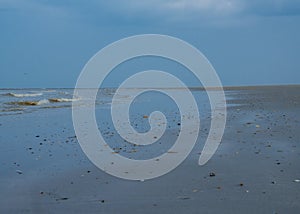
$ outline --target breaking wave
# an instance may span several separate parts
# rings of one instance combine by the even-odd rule
[[[76,98],[50,98],[49,101],[52,102],[70,102],[77,101],[80,99]]]
[[[38,101],[25,101],[9,102],[8,104],[14,105],[27,106],[37,106],[49,103],[49,100],[45,99]]]
[[[48,98],[50,99],[45,99],[37,101],[16,101],[5,103],[11,105],[28,106],[37,106],[51,103],[68,102],[78,101],[80,99],[58,98]]]
[[[41,93],[31,93],[21,94],[11,93],[7,93],[6,95],[14,97],[33,97],[40,96],[43,94]]]

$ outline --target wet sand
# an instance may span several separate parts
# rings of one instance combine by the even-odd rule
[[[205,166],[197,166],[199,155],[202,149],[207,130],[201,130],[199,139],[194,149],[187,159],[175,170],[159,178],[142,182],[121,180],[102,172],[91,163],[82,151],[76,139],[73,128],[70,108],[56,109],[0,117],[0,191],[0,213],[300,213],[300,207],[300,103],[300,86],[269,86],[271,87],[228,88],[226,92],[228,107],[228,115],[225,133],[221,144],[213,158]],[[209,123],[208,119],[201,122],[203,128]],[[170,138],[173,133],[170,129]]]

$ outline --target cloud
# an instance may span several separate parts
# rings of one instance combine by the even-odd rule
[[[125,12],[134,13],[138,11],[150,11],[154,14],[158,14],[175,15],[181,12],[186,12],[186,16],[190,13],[198,13],[199,16],[218,17],[230,16],[238,14],[241,15],[251,15],[266,16],[271,15],[275,16],[288,15],[300,15],[300,0],[251,0],[253,1],[245,0],[156,0],[148,1],[134,0],[122,1],[121,3],[115,0],[111,2],[110,8],[115,7],[116,10]]]
[[[263,1],[259,0],[255,0],[247,2],[244,0],[244,6],[245,4],[244,12],[261,16],[288,16],[292,15],[292,16],[296,15],[300,15],[300,1],[298,0],[265,0]]]
[[[41,17],[50,16],[65,16],[67,11],[67,10],[64,9],[50,4],[44,4],[46,3],[42,1],[32,0],[0,0],[0,9],[4,7],[6,12],[17,12],[25,14],[28,16],[33,16],[40,15]]]
[[[191,1],[183,0],[176,0],[174,1],[170,1],[165,3],[165,7],[168,9],[175,10],[185,10],[203,12],[207,14],[222,15],[226,14],[235,13],[241,9],[241,6],[239,1],[233,0],[189,0]]]
[[[116,0],[104,1],[99,1],[95,0],[90,4],[94,6],[93,10],[97,10],[103,12],[103,8],[105,8],[104,14],[109,16],[106,21],[110,22],[110,19],[121,24],[135,23],[146,23],[169,24],[175,23],[179,24],[188,23],[193,23],[199,25],[219,25],[236,24],[246,22],[254,16],[255,17],[262,18],[268,16],[295,16],[300,15],[300,0],[214,0],[153,0],[149,1],[145,0],[134,0],[120,1]]]
[[[298,0],[207,0],[128,0],[124,1],[114,0],[106,1],[102,0],[78,1],[67,0],[63,1],[59,0],[54,0],[50,1],[44,0],[0,0],[0,8],[11,9],[15,9],[19,11],[26,11],[42,17],[47,16],[57,19],[56,17],[71,17],[75,19],[93,23],[110,25],[114,25],[156,23],[180,23],[196,21],[200,24],[209,22],[222,23],[229,19],[232,22],[241,21],[244,17],[255,16],[261,17],[268,16],[291,16],[300,15],[300,1]]]

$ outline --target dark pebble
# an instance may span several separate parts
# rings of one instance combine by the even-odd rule
[[[63,200],[68,200],[70,198],[65,197],[61,197],[63,198],[56,199],[56,201]]]
[[[189,197],[180,197],[179,199],[183,200],[187,200],[191,198]]]
[[[217,176],[215,174],[215,173],[212,172],[208,175],[211,177]]]

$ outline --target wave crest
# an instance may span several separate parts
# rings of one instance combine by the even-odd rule
[[[77,101],[80,99],[76,98],[50,98],[49,101],[52,102],[70,102]]]
[[[25,106],[36,106],[45,104],[49,103],[49,100],[45,99],[37,101],[25,101],[9,102],[8,104],[16,105]]]
[[[8,96],[17,97],[33,97],[40,96],[43,94],[41,93],[30,93],[22,94],[10,93],[5,94]]]

